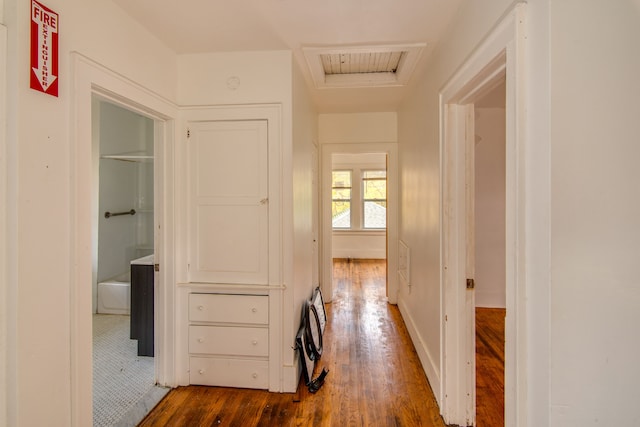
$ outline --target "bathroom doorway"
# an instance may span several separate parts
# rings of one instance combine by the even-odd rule
[[[74,425],[93,425],[93,348],[92,315],[94,300],[92,283],[97,283],[97,258],[99,205],[98,198],[99,148],[95,147],[97,127],[92,124],[92,105],[96,98],[151,119],[154,124],[154,173],[154,274],[154,382],[163,386],[175,386],[175,343],[173,337],[175,287],[167,285],[173,282],[175,253],[173,240],[175,224],[173,212],[174,200],[173,156],[176,134],[177,107],[166,99],[78,53],[71,53],[73,83],[71,112],[72,122],[70,161],[72,165],[71,188],[72,265],[70,305],[70,321],[71,333],[69,339],[71,358],[71,414]]]
[[[94,94],[92,98],[92,129],[95,224],[92,245],[93,381],[93,426],[109,426],[123,423],[134,425],[144,416],[144,408],[151,407],[167,391],[156,387],[153,329],[153,309],[155,229],[155,184],[154,161],[155,125],[154,120]],[[139,329],[139,318],[146,313],[150,313],[149,333],[145,335]],[[136,278],[140,268],[147,268],[152,273],[145,275],[150,283],[144,284],[132,279],[132,270]],[[149,291],[143,301],[136,298],[142,285]]]

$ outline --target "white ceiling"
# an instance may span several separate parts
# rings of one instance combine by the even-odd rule
[[[301,47],[311,47],[396,44],[407,43],[427,43],[415,71],[422,69],[427,59],[462,0],[225,0],[112,0],[177,53],[199,53],[221,51],[266,50],[290,49],[304,73],[317,106],[320,112],[346,112],[395,111],[399,102],[407,93],[408,87],[316,89],[313,85]]]

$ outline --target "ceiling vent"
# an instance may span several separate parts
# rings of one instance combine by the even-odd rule
[[[363,87],[386,86],[401,86],[407,84],[425,44],[421,44],[341,47],[302,48],[314,81],[317,88]]]

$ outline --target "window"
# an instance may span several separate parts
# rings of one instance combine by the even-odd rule
[[[377,230],[386,229],[387,187],[387,174],[385,169],[362,169],[356,166],[352,169],[337,169],[332,171],[332,224],[334,230]]]
[[[340,229],[351,229],[351,208],[352,186],[352,172],[349,170],[334,170],[332,173],[332,222],[333,228]]]
[[[386,209],[387,205],[386,186],[386,170],[366,170],[362,172],[363,228],[368,229],[379,229],[386,228]]]

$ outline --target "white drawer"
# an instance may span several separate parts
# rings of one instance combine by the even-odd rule
[[[190,384],[196,385],[219,386],[262,389],[268,389],[268,361],[218,358],[196,357],[190,357]]]
[[[199,326],[191,325],[189,328],[189,353],[224,355],[253,356],[268,356],[268,328],[213,326]]]
[[[268,324],[268,296],[244,295],[212,294],[199,294],[193,293],[189,295],[189,320],[193,322],[216,322],[250,324],[260,324],[264,325]]]

